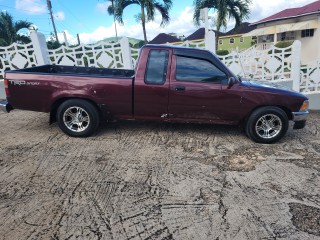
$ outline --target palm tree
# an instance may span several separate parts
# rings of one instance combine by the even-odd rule
[[[115,0],[105,0],[111,3],[112,4],[108,7],[108,11],[109,15],[113,15],[115,28],[116,38],[118,41],[118,35],[117,30],[116,21],[114,13],[114,8]]]
[[[162,19],[161,26],[163,26],[169,22],[170,20],[169,14],[169,10],[171,9],[172,4],[172,0],[162,0],[163,3],[160,2],[155,0],[114,0],[115,2],[114,7],[110,6],[108,10],[110,12],[108,13],[113,13],[115,17],[118,21],[119,22],[123,24],[123,13],[125,8],[129,6],[134,4],[139,5],[141,10],[139,14],[138,19],[141,20],[145,43],[147,43],[146,26],[145,26],[147,21],[153,21],[155,16],[155,10],[156,10],[161,13]]]
[[[235,28],[238,28],[241,24],[243,20],[248,19],[250,12],[249,4],[251,3],[251,0],[194,0],[195,10],[194,15],[194,19],[195,23],[199,25],[200,15],[200,11],[204,8],[213,9],[217,12],[216,27],[217,32],[216,35],[216,43],[218,42],[218,34],[222,26],[227,27],[228,21],[232,19],[235,20]],[[215,45],[218,49],[218,44]]]
[[[28,43],[30,42],[30,38],[26,36],[22,35],[18,33],[21,29],[28,28],[30,27],[32,23],[25,21],[20,20],[16,22],[13,21],[13,18],[9,13],[5,12],[1,12],[0,15],[0,46],[6,46],[10,45],[15,42],[20,43]]]

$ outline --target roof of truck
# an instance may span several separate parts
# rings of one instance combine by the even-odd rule
[[[209,51],[205,49],[193,48],[182,46],[176,45],[172,45],[156,44],[147,44],[142,47],[152,47],[168,49],[184,49],[188,51],[196,51],[194,50],[201,51],[205,51],[209,52]]]

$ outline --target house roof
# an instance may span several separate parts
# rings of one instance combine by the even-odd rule
[[[243,22],[245,23],[241,23],[241,24],[238,28],[234,28],[229,31],[226,34],[225,32],[225,36],[233,35],[244,34],[252,31],[257,28],[255,27],[257,26],[253,26],[248,22]]]
[[[308,15],[320,12],[320,0],[314,2],[304,6],[303,7],[286,9],[268,17],[254,23],[251,25],[256,25],[262,23],[264,23],[272,21],[284,19],[293,18],[305,15]]]
[[[179,38],[172,36],[168,34],[163,33],[159,33],[161,34],[157,35],[154,39],[149,42],[149,44],[160,44],[176,42],[180,42],[181,40]]]
[[[203,39],[205,38],[205,28],[200,28],[193,33],[187,37],[186,36],[185,40],[190,40],[188,41]],[[219,36],[225,35],[224,34],[224,33],[219,32]],[[216,34],[218,32],[214,30],[213,30]]]

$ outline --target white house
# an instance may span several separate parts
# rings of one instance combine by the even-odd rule
[[[320,30],[318,30],[320,23],[320,0],[298,8],[286,9],[273,15],[256,22],[250,25],[256,25],[258,28],[244,35],[247,36],[257,36],[257,45],[263,48],[268,48],[268,45],[273,44],[279,41],[290,40],[300,40],[302,45],[301,58],[302,63],[307,63],[316,60],[320,60]]]

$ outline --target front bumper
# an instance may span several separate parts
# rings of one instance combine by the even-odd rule
[[[0,104],[0,109],[5,112],[8,113],[12,110],[13,110],[13,107],[6,101],[1,101]]]
[[[306,120],[308,119],[309,113],[308,111],[303,111],[305,112],[293,112],[292,115],[293,116],[292,119],[294,122],[293,130],[294,129],[300,129],[304,128],[306,124]]]

